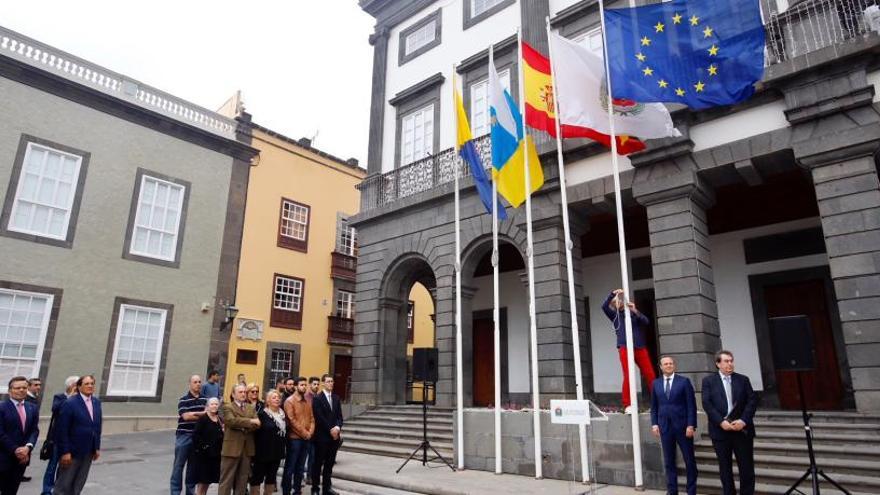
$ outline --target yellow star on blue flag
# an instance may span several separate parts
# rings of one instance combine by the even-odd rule
[[[738,103],[749,98],[755,91],[754,85],[763,76],[765,33],[760,14],[759,0],[721,0],[711,1],[674,0],[640,7],[605,10],[606,36],[613,97],[642,102],[681,103],[695,109]],[[657,84],[658,79],[669,84]]]

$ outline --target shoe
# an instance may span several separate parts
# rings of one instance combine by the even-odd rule
[[[27,482],[31,481],[32,478],[29,476],[24,476],[24,474],[21,478],[21,482]]]
[[[336,491],[331,488],[332,489],[328,489],[322,491],[323,495],[339,495]]]
[[[312,485],[310,476],[307,476],[305,479],[305,484],[308,485]]]
[[[630,415],[634,413],[634,411],[633,406],[627,406],[624,411],[624,414]]]

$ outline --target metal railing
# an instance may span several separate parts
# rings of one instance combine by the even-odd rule
[[[871,15],[879,0],[807,0],[796,3],[782,12],[771,11],[765,16],[766,46],[765,66],[771,66],[833,45],[854,42],[880,29],[880,15],[872,26]],[[367,178],[358,187],[361,193],[361,213],[373,210],[453,181],[455,172],[462,178],[470,175],[470,171],[452,149],[447,149],[397,169]],[[475,140],[476,147],[485,167],[489,169],[491,165],[491,145],[488,135]],[[555,142],[549,144],[549,136],[542,133],[534,136],[539,151],[555,149]]]
[[[91,88],[141,107],[226,138],[235,139],[236,121],[228,118],[167,93],[55,48],[0,26],[0,54],[74,82]]]

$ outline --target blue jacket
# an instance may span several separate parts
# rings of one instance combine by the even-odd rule
[[[55,438],[58,449],[59,457],[69,453],[75,458],[90,456],[96,451],[100,450],[100,443],[102,427],[102,415],[101,402],[93,395],[92,401],[94,416],[94,421],[89,415],[85,402],[80,394],[76,394],[65,401],[60,410],[60,414],[56,424]]]
[[[670,388],[669,398],[667,399],[665,391],[665,376],[662,375],[652,383],[653,389],[651,396],[651,417],[652,425],[658,425],[662,434],[677,432],[684,433],[688,426],[697,427],[697,417],[695,391],[691,381],[686,377],[678,374],[674,375]]]
[[[26,419],[24,432],[22,429],[21,422],[16,406],[10,398],[0,403],[0,473],[20,464],[15,455],[15,450],[28,444],[36,445],[39,433],[38,425],[39,421],[38,408],[30,403],[24,402]]]
[[[702,405],[708,419],[708,430],[710,438],[718,440],[724,439],[726,434],[745,434],[751,437],[755,436],[753,417],[757,408],[758,396],[754,391],[747,376],[736,373],[731,374],[732,401],[733,407],[731,413],[727,415],[727,401],[723,383],[718,371],[703,378],[702,385]],[[719,425],[726,419],[732,421],[740,419],[746,423],[747,427],[739,432],[727,432]]]
[[[617,311],[611,307],[610,302],[615,297],[612,291],[602,305],[602,310],[613,324],[617,338],[617,348],[626,347],[625,322],[625,311]],[[646,316],[640,312],[631,312],[633,342],[634,348],[638,349],[646,347],[644,336],[644,328],[650,325],[650,322]]]

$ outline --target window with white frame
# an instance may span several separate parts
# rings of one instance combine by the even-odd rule
[[[436,30],[437,20],[433,19],[409,33],[405,39],[405,54],[408,55],[425,46],[433,42],[436,38]]]
[[[66,240],[83,157],[31,142],[27,146],[7,228],[12,231],[60,240]]]
[[[307,238],[309,214],[309,207],[286,199],[283,200],[281,216],[281,235],[304,242]]]
[[[302,290],[303,285],[301,280],[292,278],[285,277],[278,275],[275,279],[274,304],[274,309],[296,312],[301,312]]]
[[[506,0],[469,0],[471,4],[471,17],[475,17],[479,15],[504,2]]]
[[[344,218],[340,220],[337,230],[337,251],[350,256],[356,256],[357,250],[357,232],[355,228],[349,225],[348,220]]]
[[[272,349],[271,353],[268,384],[276,384],[279,380],[293,377],[294,351],[281,349]]]
[[[157,388],[167,311],[162,309],[125,304],[120,304],[112,361],[107,387],[107,394],[114,396],[156,396]]]
[[[407,114],[402,120],[401,139],[401,166],[405,165],[429,156],[433,153],[434,129],[434,105],[433,103]]]
[[[337,290],[337,301],[336,316],[341,318],[352,319],[354,318],[355,310],[355,293],[343,290]]]
[[[131,254],[167,261],[175,261],[177,254],[178,238],[186,187],[179,184],[147,175],[142,175],[136,214],[132,234],[132,238],[129,250]]]
[[[0,383],[6,384],[14,376],[35,377],[39,375],[39,369],[42,362],[42,354],[49,324],[50,313],[54,299],[53,295],[5,289],[0,289]]]
[[[601,27],[598,27],[574,38],[573,41],[588,49],[600,58],[604,59],[603,46],[603,41]]]
[[[478,137],[489,133],[491,121],[488,88],[489,88],[488,77],[471,85],[470,90],[470,110],[471,108],[470,122],[473,136]],[[505,69],[499,72],[499,82],[505,90],[510,91],[510,69]]]

